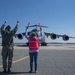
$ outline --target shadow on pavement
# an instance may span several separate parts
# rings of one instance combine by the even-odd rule
[[[0,72],[0,75],[8,75],[12,74],[10,75],[15,74],[28,74],[30,72],[14,72],[6,73]]]

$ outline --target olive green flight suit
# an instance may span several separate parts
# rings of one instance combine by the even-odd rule
[[[2,47],[3,45],[2,50],[1,56],[2,54],[2,59],[3,69],[10,68],[11,68],[12,64],[13,50],[14,50],[13,45],[14,47],[13,37],[17,31],[18,29],[18,24],[16,24],[15,28],[8,33],[6,33],[5,28],[4,30],[5,26],[4,23],[1,28],[2,42]]]

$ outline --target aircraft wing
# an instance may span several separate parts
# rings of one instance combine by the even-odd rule
[[[23,39],[23,38],[25,34],[25,32],[21,33],[19,33],[14,35],[15,39],[17,37],[19,39]],[[1,35],[0,38],[2,38]]]
[[[52,33],[50,33],[44,32],[45,36],[48,36],[46,37],[51,36],[51,39],[55,39],[61,37],[63,37],[61,38],[65,41],[68,41],[70,37],[71,38],[75,39],[75,37],[72,37],[65,34],[63,35]]]

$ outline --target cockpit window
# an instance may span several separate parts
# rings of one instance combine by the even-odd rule
[[[30,32],[36,32],[40,30],[34,29]]]

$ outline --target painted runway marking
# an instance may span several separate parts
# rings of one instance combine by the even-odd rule
[[[26,56],[17,60],[13,61],[13,63],[16,63],[25,59],[29,57],[30,56]]]
[[[25,56],[25,57],[18,59],[12,62],[12,63],[16,63],[21,61],[29,57],[30,56]],[[2,68],[2,65],[0,65],[0,68]]]

